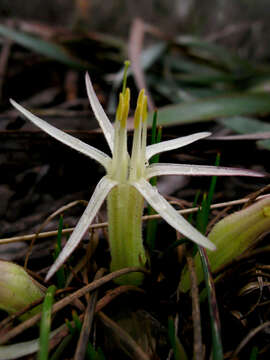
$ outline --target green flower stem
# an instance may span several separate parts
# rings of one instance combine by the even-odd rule
[[[128,184],[120,184],[112,190],[108,196],[108,208],[109,230],[109,238],[111,254],[111,271],[115,271],[127,267],[140,266],[144,266],[146,262],[146,257],[143,245],[142,232],[142,216],[144,200],[142,196],[135,188]],[[138,285],[142,282],[143,274],[139,273],[131,273],[118,278],[116,282],[120,284],[130,284]]]

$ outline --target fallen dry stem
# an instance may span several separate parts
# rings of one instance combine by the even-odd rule
[[[114,289],[109,291],[104,297],[99,300],[95,309],[95,313],[97,313],[101,310],[113,300],[120,295],[129,291],[134,291],[142,293],[145,293],[145,291],[133,285],[121,285]],[[62,328],[50,341],[50,349],[54,348],[57,344],[61,342],[63,338],[67,336],[69,334],[69,330],[66,324],[64,324]],[[84,313],[80,315],[79,314],[79,319],[82,321],[84,317]],[[71,326],[74,326],[74,322],[72,321],[70,322]]]
[[[6,238],[0,239],[0,245],[10,243],[22,241],[31,241],[35,238],[40,239],[44,238],[53,237],[57,235],[58,231],[56,230],[54,231],[50,231],[37,234],[39,235],[34,234],[15,236],[16,237]],[[239,205],[244,204],[250,201],[250,198],[244,198],[240,199],[211,205],[211,209],[223,208],[223,207]],[[199,207],[195,207],[193,208],[185,209],[177,211],[181,214],[188,214],[197,212],[199,209]],[[99,223],[90,225],[88,229],[95,229],[104,228],[108,226],[108,222]],[[157,214],[152,215],[142,216],[143,221],[154,219],[159,219],[161,215]],[[62,230],[62,235],[73,233],[74,227],[71,228],[67,228]],[[266,197],[270,197],[270,194],[264,194],[266,195],[259,196],[255,199],[256,201]]]
[[[133,359],[142,360],[150,360],[150,358],[141,348],[130,335],[115,322],[103,313],[101,311],[98,315],[100,319],[104,326],[106,326],[112,333],[116,334],[117,338],[124,344],[126,351],[127,349],[130,354]]]
[[[147,273],[146,269],[138,267],[133,267],[129,268],[125,268],[106,275],[100,279],[94,281],[82,288],[62,299],[53,305],[52,310],[52,314],[55,313],[71,303],[75,300],[88,293],[96,289],[110,281],[120,276],[133,272],[140,272]],[[20,324],[1,337],[0,344],[4,344],[25,330],[29,328],[39,321],[41,317],[41,313],[40,313]]]
[[[196,274],[194,261],[191,255],[186,255],[188,269],[190,274],[191,287],[192,303],[192,308],[193,330],[193,335],[194,339],[193,350],[193,355],[195,360],[203,360],[204,356],[203,346],[202,339],[201,318],[200,311],[200,305],[199,292],[197,282],[197,278]]]
[[[90,300],[89,298],[88,303],[84,315],[83,323],[78,342],[74,358],[74,360],[84,360],[85,358],[86,351],[93,322],[94,316],[97,300],[98,294],[98,290],[95,290],[91,295]],[[99,279],[103,276],[105,269],[101,268],[102,269],[98,270],[95,276],[94,281]]]

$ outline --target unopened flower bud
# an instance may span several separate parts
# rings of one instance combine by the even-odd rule
[[[10,314],[12,314],[23,309],[25,307],[35,301],[43,297],[44,293],[41,286],[30,276],[28,274],[22,267],[11,262],[5,261],[0,260],[0,309],[6,311]],[[32,310],[20,318],[24,319],[38,311],[37,307]]]

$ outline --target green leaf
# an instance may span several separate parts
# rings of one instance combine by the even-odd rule
[[[240,134],[246,134],[261,133],[270,132],[270,124],[253,118],[240,116],[235,116],[235,117],[224,119],[220,119],[219,122],[220,122],[226,127]],[[270,150],[270,140],[261,140],[256,143],[261,147],[266,148],[264,149]]]
[[[38,355],[38,359],[41,360],[48,360],[49,346],[50,331],[51,325],[51,314],[52,306],[54,302],[54,296],[56,289],[57,288],[53,285],[48,288],[48,289],[46,293],[44,301],[42,307],[42,314],[40,326],[40,347]]]
[[[168,319],[168,334],[169,340],[173,350],[174,358],[176,360],[186,360],[188,359],[184,348],[180,341],[175,332],[174,322],[172,318],[170,316]]]
[[[221,65],[232,71],[234,70],[236,71],[240,68],[249,71],[253,69],[249,62],[241,58],[236,54],[222,46],[213,43],[208,41],[205,41],[197,37],[187,35],[177,37],[174,41],[177,44],[181,46],[187,47],[189,51],[194,55],[203,59],[217,62]]]
[[[54,253],[53,256],[54,260],[56,260],[60,253],[62,249],[61,242],[62,233],[63,227],[63,217],[61,214],[59,221],[58,229],[57,240]],[[65,270],[63,266],[56,272],[57,284],[59,289],[62,288],[64,288],[66,280],[65,274]]]
[[[164,126],[169,126],[206,121],[210,121],[220,117],[230,117],[238,115],[265,114],[270,112],[270,106],[269,95],[264,93],[251,94],[251,93],[237,93],[226,96],[221,96],[200,100],[192,101],[175,105],[170,105],[159,109],[159,125]],[[153,115],[151,112],[148,119],[151,121]]]
[[[68,53],[66,49],[58,44],[35,37],[26,33],[20,32],[12,29],[3,25],[0,25],[0,35],[1,35],[10,39],[24,47],[25,47],[33,51],[52,59],[73,67],[86,69],[90,67],[90,64],[88,64]]]

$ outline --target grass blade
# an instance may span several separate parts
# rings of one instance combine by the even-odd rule
[[[214,284],[211,273],[210,265],[208,259],[207,254],[204,248],[198,247],[200,257],[204,276],[208,301],[210,318],[211,325],[212,341],[212,360],[224,360],[223,351],[221,337],[221,329],[219,317],[218,307],[216,297]],[[216,185],[217,177],[213,175],[210,185],[208,195],[205,194],[203,198],[202,207],[198,214],[197,219],[197,223],[198,229],[203,233],[207,232],[206,231],[210,210],[210,208],[214,193]],[[220,162],[220,154],[217,154],[215,165],[218,166]]]
[[[42,308],[42,314],[40,326],[40,347],[38,355],[38,360],[46,360],[48,359],[49,347],[49,339],[51,324],[51,313],[52,307],[54,300],[54,296],[56,289],[57,288],[53,285],[48,288],[48,289],[46,293]]]
[[[270,106],[269,95],[265,93],[255,93],[257,94],[249,93],[236,93],[226,96],[220,96],[182,103],[174,105],[169,105],[159,109],[159,125],[164,126],[175,126],[175,125],[192,123],[196,122],[209,121],[219,118],[230,117],[238,115],[248,115],[262,113],[266,114],[270,112]],[[149,116],[149,120],[154,115],[150,113]]]
[[[61,240],[63,227],[63,217],[61,214],[59,221],[57,237],[57,240],[54,253],[53,256],[55,262],[56,259],[62,250]],[[57,282],[58,288],[64,288],[66,283],[65,272],[63,265],[56,273]]]
[[[179,339],[175,333],[175,328],[173,319],[170,317],[168,320],[168,334],[169,340],[173,350],[174,358],[176,360],[188,360],[187,356],[183,347]]]
[[[69,66],[81,69],[86,69],[91,66],[87,63],[75,58],[73,55],[69,54],[67,50],[63,47],[55,43],[41,39],[25,33],[17,31],[3,25],[0,25],[0,35],[8,38],[26,48],[43,55],[47,57],[60,62]]]
[[[153,251],[155,247],[155,243],[157,228],[157,219],[153,219],[148,221],[147,225],[146,236],[146,242],[151,252]],[[157,111],[155,111],[153,117],[152,127],[151,140],[151,144],[155,144],[160,142],[161,141],[162,133],[162,128],[157,126]],[[149,163],[157,163],[159,160],[159,154],[155,154],[150,160]],[[149,204],[148,206],[148,215],[152,215],[156,214],[156,212]],[[157,182],[157,177],[150,178],[150,182],[152,186],[156,186]]]

